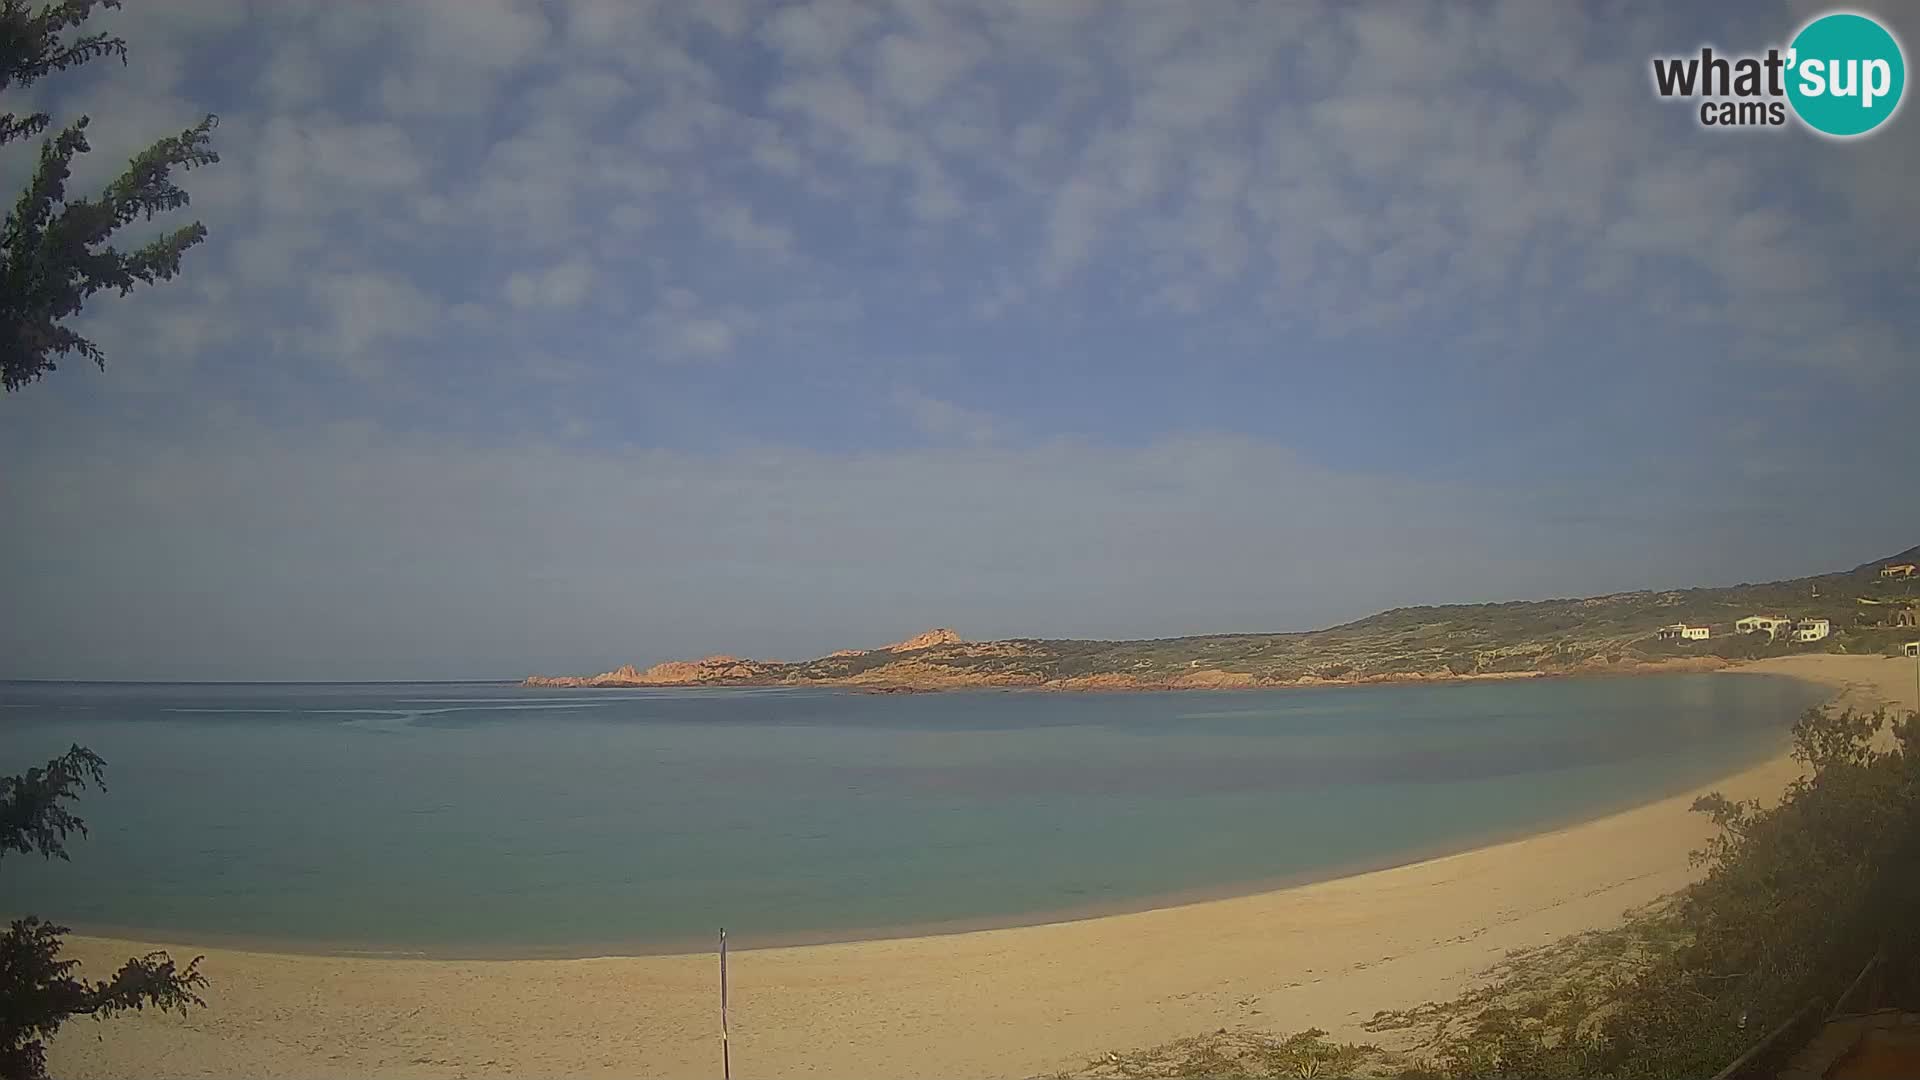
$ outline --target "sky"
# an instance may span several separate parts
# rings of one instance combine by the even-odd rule
[[[1832,142],[1801,128],[1713,131],[1651,90],[1651,56],[1781,46],[1822,4],[1476,3],[851,2],[410,0],[404,4],[131,2],[91,23],[124,35],[131,55],[6,91],[0,109],[93,117],[77,187],[97,188],[143,145],[216,112],[219,164],[187,175],[193,217],[211,230],[175,282],[94,301],[74,324],[106,350],[106,371],[75,360],[0,404],[0,677],[229,680],[520,677],[716,653],[796,659],[948,625],[966,636],[1127,637],[1314,628],[1399,605],[1537,598],[1764,580],[1851,567],[1920,542],[1920,120],[1910,103],[1871,138]],[[0,190],[17,190],[34,150],[0,149]],[[1920,14],[1886,3],[1876,13],[1915,49]]]

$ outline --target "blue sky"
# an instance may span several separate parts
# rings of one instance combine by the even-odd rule
[[[1313,627],[1401,604],[1537,597],[1770,578],[1843,567],[1920,542],[1915,415],[1920,405],[1920,132],[1909,107],[1871,139],[1841,144],[1790,129],[1710,132],[1650,90],[1651,55],[1780,45],[1820,5],[1044,3],[536,3],[445,0],[401,4],[139,3],[97,19],[129,39],[130,65],[95,64],[6,99],[95,119],[80,186],[97,185],[143,143],[216,111],[222,164],[191,175],[192,211],[212,232],[176,283],[94,303],[82,322],[110,356],[105,374],[75,363],[1,402],[0,677],[241,678],[507,677],[717,652],[795,658],[950,624],[965,634],[1112,637]],[[31,151],[0,154],[0,178],[15,188]]]

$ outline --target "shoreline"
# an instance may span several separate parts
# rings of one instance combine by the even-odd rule
[[[1782,758],[1790,743],[1790,731],[1783,727],[1771,747],[1705,779],[1619,800],[1559,818],[1549,818],[1309,870],[1169,890],[1133,897],[1011,914],[757,935],[736,930],[729,934],[729,953],[940,937],[983,932],[1053,926],[1259,896],[1370,875],[1574,829],[1649,805],[1700,791],[1703,783],[1710,785]],[[458,944],[423,948],[388,947],[366,942],[321,942],[263,936],[184,933],[137,927],[73,923],[73,937],[134,942],[170,941],[191,937],[196,948],[285,957],[319,957],[377,962],[392,960],[463,961],[495,963],[701,956],[712,956],[715,942],[709,937],[652,941],[609,941],[491,949]]]
[[[834,1075],[1027,1076],[1081,1063],[1096,1053],[1222,1028],[1286,1032],[1314,1026],[1348,1037],[1374,1012],[1452,996],[1505,952],[1618,921],[1622,912],[1682,887],[1696,876],[1686,857],[1712,829],[1688,809],[1696,793],[1717,789],[1734,798],[1774,799],[1800,770],[1782,751],[1734,773],[1623,811],[1433,858],[1272,890],[1068,921],[940,934],[739,950],[734,968],[734,1061],[744,1075],[816,1071]],[[171,947],[179,958],[205,951],[212,1007],[188,1018],[141,1016],[99,1030],[80,1026],[54,1043],[53,1062],[67,1075],[248,1075],[326,1072],[384,1076],[521,1075],[679,1075],[708,1070],[717,1054],[711,953],[548,960],[435,960]],[[1837,705],[1913,704],[1912,664],[1893,658],[1814,655],[1742,664],[1729,671],[1787,674],[1831,688]],[[75,935],[68,946],[89,973],[159,944]]]
[[[1534,669],[1497,672],[1400,672],[1354,678],[1306,676],[1287,680],[1266,680],[1239,672],[1205,669],[1174,679],[1143,681],[1125,674],[1106,674],[1034,681],[960,677],[945,681],[877,680],[690,679],[679,681],[612,680],[602,676],[529,676],[510,684],[522,690],[830,690],[869,695],[986,692],[1015,693],[1142,693],[1272,691],[1394,685],[1434,686],[1541,679],[1606,678],[1734,670],[1754,661],[1737,661],[1718,656],[1674,657],[1614,665],[1583,665],[1557,670]],[[1805,653],[1810,656],[1839,654]]]

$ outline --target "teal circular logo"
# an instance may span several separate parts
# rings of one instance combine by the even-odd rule
[[[1892,34],[1871,18],[1853,13],[1834,13],[1817,18],[1802,28],[1790,44],[1787,94],[1796,113],[1808,126],[1826,135],[1843,138],[1866,134],[1885,122],[1898,108],[1904,89],[1904,55]]]

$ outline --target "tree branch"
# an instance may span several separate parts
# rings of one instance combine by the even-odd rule
[[[65,70],[104,56],[116,56],[126,63],[127,48],[123,39],[103,32],[84,36],[70,43],[61,42],[58,35],[83,23],[96,7],[120,9],[121,0],[64,0],[33,13],[23,0],[0,0],[0,91],[13,84],[25,88],[52,72]]]
[[[63,804],[74,799],[91,784],[104,790],[104,760],[92,751],[76,744],[65,754],[19,776],[0,777],[0,857],[7,852],[29,853],[37,851],[46,858],[68,859],[63,842],[73,831],[86,836],[85,821],[68,811]]]

